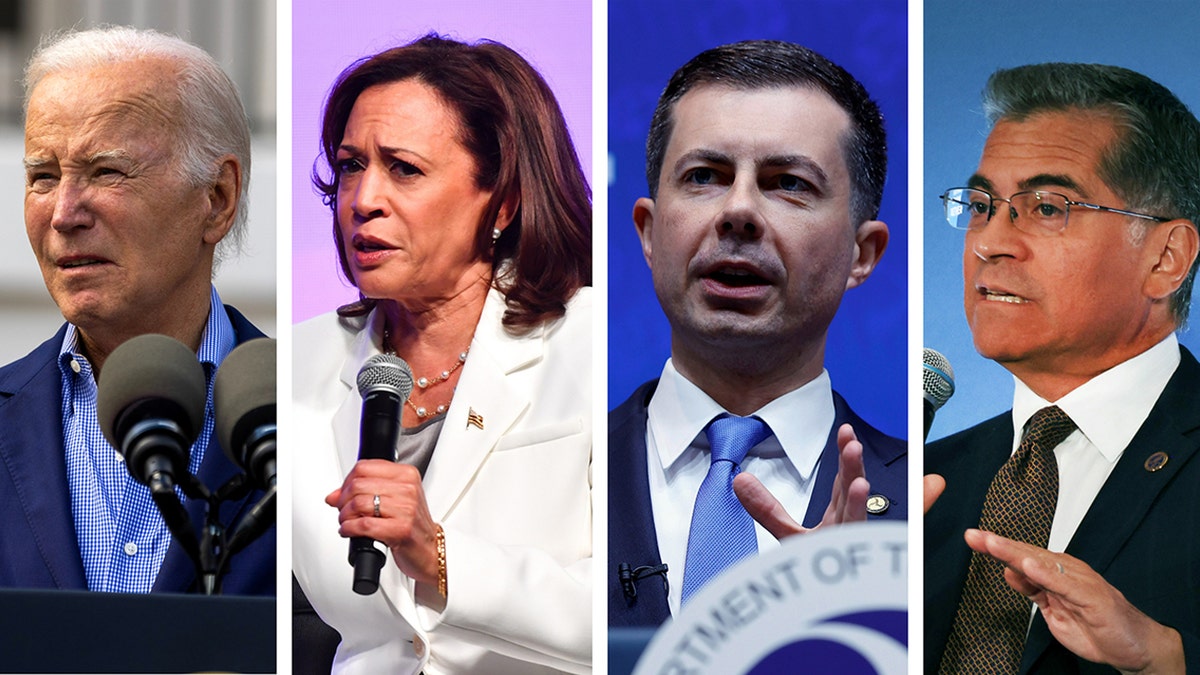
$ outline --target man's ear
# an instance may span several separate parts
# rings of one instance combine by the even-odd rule
[[[876,220],[862,222],[858,227],[855,234],[854,255],[846,286],[847,289],[856,287],[864,282],[870,275],[882,257],[889,239],[889,232],[886,223]]]
[[[636,200],[633,212],[633,219],[641,244],[646,263],[652,268],[652,248],[651,237],[657,204],[652,199],[644,197]]]
[[[209,213],[203,236],[204,243],[215,245],[221,241],[228,233],[235,221],[239,204],[242,197],[241,188],[242,167],[236,157],[232,155],[222,157],[215,181],[208,187]]]
[[[1180,219],[1158,224],[1146,235],[1147,241],[1148,253],[1153,256],[1152,265],[1143,286],[1145,294],[1152,299],[1160,300],[1168,298],[1184,283],[1200,250],[1200,236],[1195,225],[1187,220]]]

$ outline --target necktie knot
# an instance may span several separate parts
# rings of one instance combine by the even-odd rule
[[[1058,445],[1076,429],[1076,424],[1059,406],[1049,406],[1039,410],[1030,418],[1022,444],[1035,444],[1040,447],[1052,449]]]
[[[722,414],[711,421],[705,431],[711,447],[712,462],[729,461],[739,465],[744,459],[748,451],[771,434],[769,426],[762,420],[756,417],[742,417],[726,414]]]

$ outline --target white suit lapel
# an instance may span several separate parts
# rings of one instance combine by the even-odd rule
[[[358,332],[353,339],[339,374],[340,384],[345,387],[345,397],[335,413],[332,421],[335,443],[338,451],[339,465],[343,476],[349,473],[358,459],[360,423],[362,408],[362,400],[357,391],[357,374],[368,358],[382,352],[374,341],[374,337],[377,333],[374,327],[381,314],[374,310],[368,317],[365,324],[366,328]]]
[[[515,385],[510,375],[524,366],[541,358],[543,348],[542,329],[537,329],[525,337],[515,338],[504,331],[501,320],[505,307],[502,295],[494,289],[489,295],[441,433],[423,482],[431,516],[439,521],[447,517],[473,480],[477,472],[502,435],[510,430],[530,404],[531,392]]]

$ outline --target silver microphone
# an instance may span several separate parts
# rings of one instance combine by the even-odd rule
[[[953,370],[948,360],[940,353],[933,349],[925,348],[923,352],[923,371],[922,375],[924,398],[924,436],[927,438],[935,413],[949,400],[955,391],[955,387]]]

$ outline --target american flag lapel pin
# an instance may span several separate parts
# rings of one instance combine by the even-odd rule
[[[468,428],[472,426],[476,427],[482,431],[484,428],[483,416],[478,413],[471,408],[469,408],[467,423]]]

